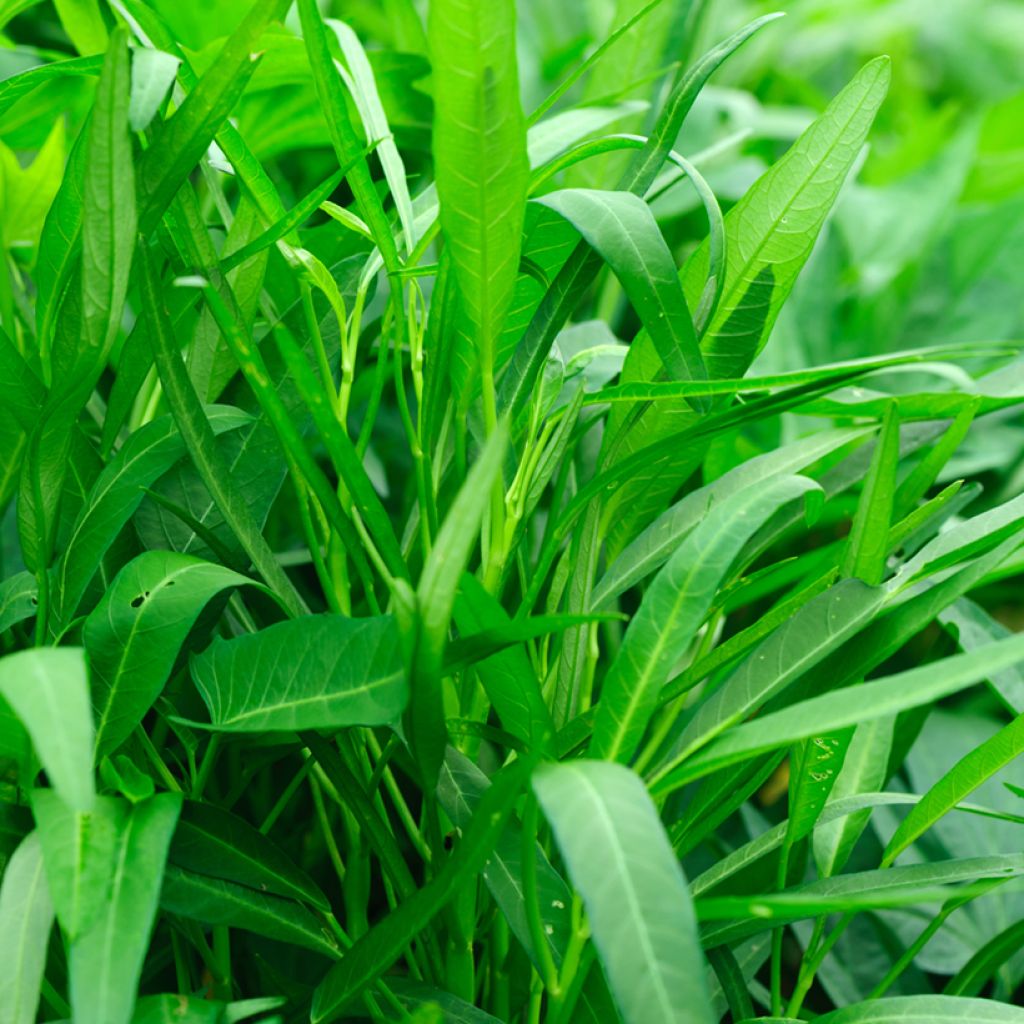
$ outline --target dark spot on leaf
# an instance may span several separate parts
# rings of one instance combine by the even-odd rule
[[[142,605],[149,596],[150,592],[147,591],[133,599],[130,603],[132,608],[140,608]]]

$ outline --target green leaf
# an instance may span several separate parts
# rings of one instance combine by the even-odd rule
[[[950,888],[960,883],[1019,877],[1024,871],[1024,856],[1016,853],[940,861],[847,874],[807,883],[780,893],[713,897],[696,901],[697,916],[703,923],[724,920],[730,923],[709,924],[702,928],[702,940],[707,948],[726,943],[733,944],[787,920],[797,920],[823,913],[901,906],[942,901],[966,890]],[[981,891],[987,891],[988,886],[982,884]]]
[[[55,6],[63,28],[80,54],[84,56],[102,52],[107,49],[108,35],[97,0],[55,0]]]
[[[231,732],[255,732],[337,728],[355,725],[383,725],[394,721],[405,706],[407,690],[395,620],[389,616],[355,619],[332,615],[320,615],[285,621],[232,640],[216,639],[204,652],[192,659],[192,677],[211,714],[210,729]]]
[[[37,581],[28,571],[15,574],[0,582],[0,634],[9,629],[14,625],[35,615],[37,606]]]
[[[889,59],[880,58],[867,64],[780,160],[754,184],[725,217],[728,262],[721,300],[701,342],[705,364],[710,378],[742,377],[767,339],[780,309],[808,256],[844,181],[858,157],[875,114],[885,94],[889,77]],[[629,542],[636,528],[660,509],[693,468],[696,452],[683,445],[679,452],[636,477],[618,493],[605,514],[614,525],[613,547]],[[618,449],[618,460],[684,428],[692,417],[684,403],[662,403],[647,412]],[[630,348],[621,382],[655,380],[661,362],[650,338],[641,334]],[[704,289],[708,273],[709,245],[706,240],[684,267],[681,276],[687,301],[693,307]],[[618,407],[609,420],[608,437],[615,437],[629,414],[627,407]]]
[[[704,380],[707,375],[699,348],[691,314],[679,282],[674,260],[649,207],[641,198],[630,193],[577,189],[567,189],[548,194],[536,200],[567,219],[615,272],[653,342],[663,367],[671,380]],[[690,402],[699,413],[710,406],[706,399],[695,399]]]
[[[171,552],[144,552],[120,571],[84,624],[83,641],[90,660],[92,699],[96,717],[96,760],[118,748],[140,722],[162,691],[183,643],[204,606],[220,591],[254,582],[239,574],[194,557]]]
[[[806,477],[784,476],[736,493],[713,506],[653,580],[627,630],[621,647],[602,685],[590,754],[612,760],[628,761],[635,753],[669,675],[691,643],[743,546],[779,507],[818,488]]]
[[[994,640],[1005,639],[1013,632],[995,619],[978,604],[967,598],[961,598],[940,613],[937,620],[954,636],[962,650],[974,650]],[[993,675],[988,681],[1009,712],[1015,715],[1024,713],[1024,670],[1011,668]]]
[[[224,925],[240,929],[317,952],[333,959],[340,953],[330,931],[301,903],[220,879],[194,873],[169,864],[167,868],[160,897],[162,909],[189,919],[213,925]]]
[[[956,974],[948,983],[944,991],[947,996],[976,996],[982,991],[985,985],[1007,961],[1019,953],[1024,941],[1024,919],[1012,924],[984,944]]]
[[[32,807],[43,852],[50,892],[63,933],[70,940],[75,940],[84,932],[92,928],[105,906],[111,880],[116,848],[128,815],[128,806],[125,801],[105,796],[98,797],[91,811],[84,812],[71,809],[53,789],[38,789],[32,792]]]
[[[937,821],[998,771],[1015,761],[1024,749],[1024,715],[1020,715],[960,760],[924,794],[921,800],[900,824],[886,846],[882,860],[882,867],[890,864]],[[982,646],[975,653],[981,655],[986,650]]]
[[[88,370],[90,390],[117,333],[127,292],[135,242],[136,217],[134,174],[131,137],[128,124],[128,109],[130,90],[127,31],[122,27],[113,33],[97,89],[97,97],[89,129],[87,160],[83,192],[82,261],[83,317],[87,344],[92,350]],[[79,387],[80,381],[72,380],[64,383],[65,387]]]
[[[45,967],[50,934],[54,915],[53,906],[47,886],[38,834],[32,832],[22,841],[6,865],[0,890],[0,1024],[34,1024]]]
[[[91,714],[84,652],[76,648],[42,648],[20,652],[0,659],[0,696],[9,704],[26,728],[51,783],[70,808],[83,812],[91,809],[95,800],[92,756],[94,732]],[[21,784],[27,786],[30,780],[24,779]]]
[[[496,343],[515,288],[529,174],[525,121],[520,104],[516,52],[515,6],[512,0],[495,0],[485,4],[465,3],[461,0],[434,0],[429,9],[428,28],[434,95],[433,150],[441,226],[451,257],[461,303],[469,320],[472,342],[484,386],[484,402],[492,401]]]
[[[204,155],[210,143],[231,112],[256,68],[257,59],[255,55],[261,36],[271,23],[283,15],[288,6],[287,0],[257,0],[251,7],[235,31],[227,40],[207,72],[191,90],[185,100],[170,118],[159,125],[139,167],[139,229],[145,236],[152,232],[182,185]],[[129,95],[126,86],[125,103]]]
[[[53,623],[57,631],[68,624],[77,611],[83,595],[104,554],[145,497],[145,488],[149,487],[186,453],[186,445],[172,417],[162,417],[136,430],[103,469],[73,525],[54,575],[54,600]],[[237,409],[213,406],[207,409],[208,422],[214,435],[237,429],[252,421],[250,415]]]
[[[175,79],[181,61],[177,57],[157,49],[137,49],[133,56],[130,100],[129,105],[129,124],[133,132],[143,132],[152,121]]]
[[[169,863],[192,873],[225,880],[260,891],[306,901],[322,911],[330,911],[330,904],[316,883],[281,851],[278,846],[243,819],[214,805],[195,801],[185,801],[169,855]]]
[[[888,408],[849,535],[841,569],[845,576],[857,577],[872,585],[880,584],[885,574],[889,532],[893,522],[894,499],[896,487],[896,474],[899,458],[899,407],[894,403]]]
[[[520,646],[493,654],[473,667],[497,713],[503,728],[532,747],[545,748],[553,736],[554,726],[535,671],[524,648]],[[498,602],[475,577],[464,573],[454,609],[455,620],[466,642],[473,634],[492,629],[500,632],[511,628],[513,621]],[[455,647],[454,643],[449,649],[450,655]]]
[[[672,505],[618,555],[594,588],[591,598],[592,607],[599,608],[641,580],[665,561],[700,521],[709,507],[714,507],[746,487],[767,484],[775,477],[789,473],[797,473],[832,452],[865,436],[864,428],[846,428],[819,432],[771,452],[747,460],[703,487],[697,488]]]
[[[409,897],[357,941],[318,986],[314,994],[311,1016],[311,1024],[325,1024],[338,1018],[353,999],[393,964],[402,951],[453,897],[460,887],[483,869],[505,827],[517,798],[533,766],[531,759],[525,759],[499,772],[483,795],[453,854],[439,868],[431,881]]]
[[[865,627],[882,609],[886,596],[885,590],[868,587],[859,580],[844,581],[813,599],[759,645],[726,681],[701,703],[654,773],[659,778],[681,761],[746,717],[814,666],[852,635]]]
[[[437,1019],[444,1024],[501,1024],[500,1020],[449,993],[414,980],[401,977],[388,978],[388,987],[407,1010],[412,1011],[425,1006],[438,1006],[442,1015]]]
[[[417,618],[415,642],[409,669],[411,692],[406,720],[407,738],[428,786],[432,787],[436,781],[444,755],[446,735],[441,689],[441,674],[445,647],[460,579],[476,546],[482,520],[496,482],[500,477],[508,438],[506,429],[501,427],[492,434],[451,505],[422,570],[415,595]]]
[[[1024,636],[1015,636],[972,652],[958,655],[880,679],[846,688],[798,703],[781,711],[763,716],[739,726],[695,754],[654,789],[659,792],[749,757],[801,739],[846,727],[868,719],[882,717],[935,701],[977,683],[993,671],[1024,661]]]
[[[483,878],[508,922],[509,928],[538,967],[542,964],[531,933],[524,893],[522,829],[516,821],[510,821],[496,842],[483,871]],[[568,944],[571,930],[570,910],[571,894],[564,880],[552,867],[540,845],[535,844],[535,861],[537,896],[544,932],[555,965],[561,965]],[[467,828],[481,800],[490,785],[490,780],[474,763],[450,746],[442,767],[438,788],[438,799],[457,828]]]
[[[144,996],[138,1000],[131,1024],[232,1024],[280,1007],[285,1000],[278,998],[269,998],[246,1000],[229,1004],[201,997],[178,994]],[[280,1018],[267,1018],[268,1024]]]
[[[626,1024],[677,1024],[681,1020],[710,1024],[713,1018],[690,896],[681,867],[669,845],[655,809],[640,779],[625,766],[593,761],[578,761],[539,767],[534,776],[534,789],[551,825],[573,883],[586,904],[592,935],[614,996]]]
[[[814,1018],[821,1024],[904,1024],[911,1021],[926,1021],[930,1024],[962,1024],[968,1020],[971,1024],[1021,1024],[1024,1020],[1024,1009],[996,1001],[945,996],[915,995],[875,1000],[846,1007]]]
[[[70,1000],[75,1024],[130,1024],[139,980],[155,917],[167,852],[182,803],[179,794],[164,793],[134,805],[129,811],[119,832],[113,858],[109,889],[96,921],[71,943],[69,955]]]

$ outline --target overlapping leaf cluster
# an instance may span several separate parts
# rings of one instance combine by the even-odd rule
[[[693,146],[725,91],[711,77],[787,31],[774,14],[723,34],[703,52],[711,3],[619,0],[605,33],[547,54],[539,5],[509,1],[0,4],[13,52],[27,59],[0,82],[4,267],[0,289],[0,1024],[327,1021],[709,1024],[714,1021],[1021,1021],[1021,789],[999,785],[1024,746],[1024,641],[1003,620],[1023,566],[1024,482],[1012,458],[1024,396],[1009,319],[996,330],[915,336],[928,293],[910,280],[927,245],[884,240],[866,211],[874,188],[900,234],[897,201],[914,205],[932,236],[972,161],[1006,124],[1003,106],[972,122],[896,184],[854,183],[890,82],[890,60],[873,57],[766,161],[745,135]],[[972,193],[1002,203],[1016,180],[977,159]],[[837,326],[832,349],[809,326],[816,315]]]

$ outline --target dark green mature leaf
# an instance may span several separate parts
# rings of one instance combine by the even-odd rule
[[[164,687],[182,644],[206,603],[225,589],[254,583],[250,579],[223,567],[186,555],[170,552],[147,552],[130,562],[117,576],[85,623],[82,639],[90,660],[92,700],[96,715],[96,760],[115,750],[141,721]]]
[[[316,883],[269,839],[243,819],[214,805],[195,801],[185,801],[169,855],[170,863],[189,872],[233,882],[259,891],[306,901],[322,911],[330,911],[330,904]]]
[[[510,821],[497,841],[483,872],[484,880],[508,922],[510,929],[539,968],[542,962],[532,937],[525,900],[522,830],[516,822]],[[460,828],[468,828],[479,802],[491,784],[486,775],[464,755],[449,747],[442,767],[438,788],[438,799],[455,825]],[[571,927],[570,914],[571,893],[561,876],[553,868],[538,843],[535,848],[537,899],[551,956],[556,965],[562,962],[568,944]]]
[[[576,761],[540,767],[534,775],[534,789],[552,828],[574,884],[586,906],[592,933],[613,994],[627,1024],[677,1024],[682,1019],[707,1024],[713,1020],[690,896],[682,870],[668,842],[655,809],[638,777],[624,766],[592,761]],[[604,851],[600,858],[594,857],[594,850]]]
[[[494,654],[475,665],[475,670],[497,713],[504,729],[533,747],[545,748],[554,733],[550,712],[544,700],[536,673],[524,648],[520,646]],[[462,578],[459,595],[454,606],[454,618],[463,636],[489,629],[502,630],[511,627],[512,621],[500,604],[475,577],[465,574]]]
[[[529,169],[526,146],[526,127],[520,103],[517,68],[515,7],[512,0],[495,0],[485,4],[465,3],[460,0],[434,0],[429,9],[428,35],[432,64],[435,109],[433,147],[441,226],[451,258],[462,306],[469,319],[472,350],[483,380],[484,403],[493,403],[495,348],[505,313],[512,298],[519,266],[520,238],[524,219]]]
[[[72,942],[69,954],[70,996],[74,1021],[80,1024],[130,1024],[140,975],[155,917],[167,852],[181,806],[181,795],[168,793],[154,796],[131,807],[119,829],[112,862],[109,890],[93,924]]]
[[[405,706],[407,691],[396,624],[391,616],[356,619],[333,615],[320,615],[285,621],[232,640],[217,639],[204,652],[192,659],[192,675],[211,716],[210,729],[231,732],[254,732],[336,728],[354,725],[383,725],[394,721]]]
[[[69,807],[55,790],[39,789],[32,792],[32,807],[43,852],[50,892],[63,933],[72,942],[94,925],[106,902],[114,866],[115,853],[129,810],[127,802],[106,796],[99,796],[90,811],[76,811]]]
[[[33,616],[37,606],[37,581],[28,571],[15,574],[0,582],[0,634],[15,624]]]
[[[143,500],[146,489],[186,453],[186,445],[172,417],[162,417],[136,430],[100,474],[75,522],[54,575],[54,625],[59,630],[73,618],[100,559]],[[206,417],[212,432],[218,434],[237,429],[251,421],[251,416],[236,408],[212,406],[207,408]]]
[[[5,1024],[34,1024],[38,1005],[54,911],[45,878],[39,836],[33,832],[24,839],[13,854],[4,871],[0,892],[0,1020]]]
[[[90,810],[95,800],[92,757],[94,732],[89,700],[84,651],[76,648],[40,648],[16,653],[0,659],[0,697],[9,704],[28,732],[36,752],[53,786],[71,809],[84,812]],[[31,780],[23,779],[21,783],[27,787]]]
[[[209,924],[235,927],[284,942],[291,943],[333,958],[339,955],[338,946],[329,930],[301,903],[213,877],[194,873],[168,864],[159,903],[163,909],[187,918]]]
[[[797,476],[784,476],[739,492],[714,505],[675,552],[651,584],[629,626],[620,649],[603,682],[590,750],[592,756],[628,762],[635,752],[670,673],[688,648],[709,610],[732,565],[748,540],[779,507],[818,488],[812,480]]]
[[[554,210],[567,219],[616,274],[653,342],[665,371],[671,380],[701,380],[707,377],[691,315],[681,288],[672,255],[647,204],[633,193],[575,189],[568,189],[547,194],[537,201]],[[698,412],[707,411],[707,399],[694,399],[691,403]]]
[[[428,884],[408,898],[353,945],[338,964],[326,976],[314,993],[311,1021],[315,1024],[325,1024],[338,1018],[346,1006],[368,985],[389,968],[401,952],[453,897],[457,890],[483,868],[502,832],[533,765],[528,758],[505,769],[494,778],[479,802],[469,825],[464,829],[456,849]]]

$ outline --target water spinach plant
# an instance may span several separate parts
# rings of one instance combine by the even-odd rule
[[[0,588],[0,1023],[219,1024],[244,1020],[595,1024],[710,1024],[715,1021],[1021,1022],[1021,815],[986,795],[1024,746],[1024,641],[997,620],[985,595],[1023,572],[1024,498],[974,469],[962,446],[1024,401],[1018,349],[982,338],[772,372],[761,351],[787,342],[776,322],[866,144],[891,76],[886,56],[865,63],[740,198],[720,203],[687,139],[689,117],[719,67],[786,23],[769,14],[700,50],[700,3],[620,1],[607,36],[565,60],[551,94],[525,107],[513,0],[397,0],[363,7],[387,46],[308,0],[213,5],[198,42],[189,4],[57,2],[53,13],[23,0],[3,16],[40,17],[64,51],[36,47],[34,65],[0,81],[0,116],[38,140],[4,155],[0,442],[3,578]],[[664,220],[655,201],[688,189],[690,216]],[[919,755],[923,743],[960,753],[930,776]],[[987,726],[959,727],[949,708],[985,710]],[[952,970],[933,950],[957,941]]]

